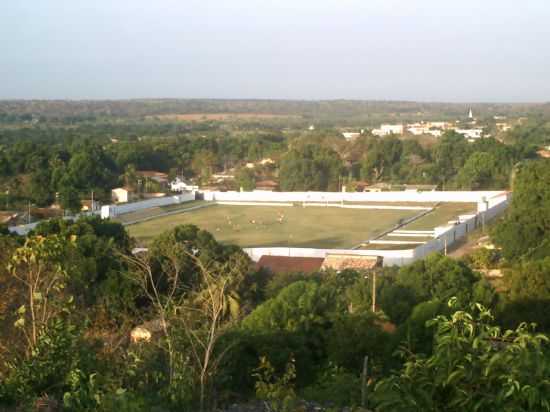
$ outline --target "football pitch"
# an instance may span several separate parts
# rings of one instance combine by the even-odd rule
[[[217,240],[224,243],[236,244],[242,247],[273,247],[278,246],[324,248],[350,248],[385,232],[404,220],[412,218],[419,214],[419,210],[348,209],[339,207],[263,206],[237,205],[220,205],[214,204],[200,209],[162,217],[128,226],[129,234],[136,238],[141,245],[146,245],[154,238],[163,232],[181,224],[193,224],[212,233]]]

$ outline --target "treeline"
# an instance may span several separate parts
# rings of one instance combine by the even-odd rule
[[[440,118],[444,120],[465,117],[469,106],[473,109],[478,117],[490,117],[497,115],[527,116],[537,113],[550,114],[549,104],[463,104],[396,101],[329,100],[321,101],[267,100],[179,99],[159,99],[137,100],[101,101],[49,101],[41,100],[19,101],[0,101],[0,123],[15,123],[36,120],[40,122],[53,122],[69,124],[99,120],[131,118],[135,119],[166,114],[213,113],[262,113],[284,115],[297,115],[318,122],[380,122],[392,115],[397,121],[410,121]]]
[[[110,189],[128,183],[128,179],[134,170],[155,170],[168,173],[172,176],[179,175],[207,179],[215,171],[233,167],[247,159],[254,161],[275,152],[280,152],[286,149],[285,139],[281,135],[267,131],[250,135],[245,132],[238,136],[202,126],[192,131],[183,127],[162,125],[146,126],[133,125],[128,127],[82,127],[76,130],[52,129],[31,129],[3,130],[0,135],[0,182],[3,186],[2,195],[8,197],[2,205],[28,199],[38,206],[47,206],[57,200],[65,210],[80,211],[80,199],[89,198],[93,190],[96,200],[110,202]]]
[[[462,136],[453,132],[446,132],[432,147],[423,147],[417,140],[403,140],[396,137],[379,138],[372,136],[365,136],[351,143],[331,137],[314,142],[309,139],[303,138],[293,143],[293,147],[282,157],[280,167],[281,187],[285,190],[337,190],[345,183],[353,191],[354,182],[360,180],[366,181],[370,184],[380,182],[390,183],[431,184],[436,185],[441,189],[460,189],[471,190],[508,188],[514,166],[522,160],[535,158],[537,146],[527,143],[505,144],[492,138],[486,138],[470,143]]]
[[[432,184],[441,189],[508,189],[516,167],[523,161],[537,157],[536,151],[547,143],[548,124],[544,118],[534,118],[505,134],[506,144],[490,137],[470,143],[454,132],[449,132],[429,145],[421,144],[418,140],[393,137],[378,138],[366,133],[352,142],[346,141],[337,129],[328,127],[315,130],[256,127],[233,127],[215,122],[191,124],[134,122],[129,124],[107,124],[97,123],[72,127],[43,127],[41,126],[0,129],[0,208],[21,207],[29,201],[38,206],[47,206],[57,201],[65,210],[79,211],[81,199],[89,199],[93,190],[96,200],[109,202],[110,189],[119,185],[131,185],[135,178],[135,170],[154,170],[193,179],[202,184],[208,184],[212,175],[223,171],[236,178],[225,183],[225,189],[254,189],[257,180],[276,180],[282,190],[340,190],[343,186],[352,191],[361,183]],[[272,158],[275,163],[252,170],[245,168],[245,164],[257,162],[265,158]]]
[[[437,254],[402,268],[388,267],[373,272],[327,271],[311,274],[291,273],[274,275],[257,268],[238,246],[219,244],[211,234],[191,225],[176,227],[155,239],[146,253],[131,254],[133,242],[120,224],[89,217],[75,222],[56,220],[42,223],[26,238],[4,234],[0,238],[0,292],[3,297],[0,307],[0,404],[5,408],[31,408],[39,404],[76,411],[211,410],[258,399],[277,411],[299,411],[304,400],[327,408],[364,407],[377,411],[549,410],[550,397],[550,354],[548,344],[550,328],[545,309],[550,302],[550,269],[546,244],[549,236],[547,200],[550,196],[549,160],[527,161],[516,173],[514,199],[509,212],[493,229],[497,249],[482,249],[459,261]],[[505,273],[501,284],[495,286],[480,271],[499,268]]]

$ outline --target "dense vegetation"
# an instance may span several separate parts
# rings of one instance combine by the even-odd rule
[[[495,138],[488,138],[469,143],[460,135],[450,132],[438,139],[375,137],[367,132],[352,142],[346,141],[335,125],[310,130],[304,125],[277,120],[230,122],[213,121],[193,122],[117,117],[107,120],[95,119],[69,124],[51,119],[0,125],[0,207],[9,210],[25,210],[30,202],[38,207],[45,207],[57,202],[65,211],[80,211],[82,199],[90,199],[93,191],[95,200],[110,202],[110,189],[122,185],[132,186],[137,192],[160,190],[156,185],[137,178],[136,171],[153,170],[168,173],[170,177],[181,175],[204,185],[210,184],[213,174],[223,172],[230,177],[220,187],[224,189],[253,189],[259,180],[275,180],[283,190],[339,190],[344,186],[353,191],[358,182],[379,183],[433,184],[443,189],[508,189],[514,169],[519,162],[537,157],[536,151],[547,142],[548,123],[545,117],[536,117]],[[256,163],[255,169],[247,169],[245,164]],[[271,159],[273,163],[258,164],[263,159]],[[71,109],[83,110],[78,104]]]
[[[131,241],[120,224],[87,217],[76,222],[54,220],[41,224],[27,239],[5,235],[0,240],[3,265],[0,274],[3,300],[0,309],[3,331],[0,348],[0,402],[6,406],[28,406],[38,402],[56,402],[74,411],[141,410],[206,410],[232,402],[242,402],[256,396],[280,407],[296,408],[300,399],[341,406],[359,406],[362,402],[377,410],[469,410],[496,402],[504,410],[547,410],[550,367],[547,339],[550,325],[541,318],[540,306],[524,306],[525,299],[536,299],[547,304],[549,298],[534,280],[527,290],[532,275],[544,282],[549,273],[547,259],[524,262],[520,268],[512,266],[505,278],[511,287],[499,294],[481,274],[472,269],[477,260],[457,261],[437,254],[400,269],[386,268],[378,272],[376,284],[377,308],[372,312],[373,275],[356,272],[274,275],[258,270],[239,247],[219,244],[210,234],[192,226],[179,226],[157,238],[147,254],[131,255]],[[368,385],[360,384],[365,357],[368,357]],[[143,329],[153,332],[142,340],[129,339]],[[521,321],[541,321],[536,331]]]
[[[380,411],[456,411],[460,410],[550,411],[550,323],[546,314],[550,298],[550,173],[549,160],[535,158],[535,150],[549,141],[544,119],[536,118],[509,132],[506,142],[487,138],[473,144],[450,132],[430,147],[413,140],[367,136],[348,143],[332,128],[313,131],[238,127],[212,122],[196,124],[139,121],[115,124],[87,121],[66,128],[47,118],[44,125],[9,127],[0,129],[1,182],[10,189],[9,202],[26,199],[45,205],[57,196],[69,210],[88,190],[106,198],[112,185],[133,183],[136,169],[156,169],[203,179],[215,171],[237,167],[239,180],[250,185],[253,178],[241,163],[274,156],[281,187],[293,190],[334,189],[357,180],[437,184],[446,188],[514,188],[511,209],[490,230],[495,249],[480,248],[459,260],[436,254],[401,268],[387,267],[368,272],[356,271],[274,274],[259,269],[239,247],[219,243],[213,235],[192,225],[178,226],[156,238],[147,252],[132,254],[133,241],[121,224],[93,217],[71,221],[56,219],[43,222],[25,238],[0,232],[0,410],[36,410],[38,406],[75,411],[207,411],[256,400],[273,411],[300,411],[303,399],[325,407]],[[487,272],[497,269],[503,273],[502,279],[488,279]]]

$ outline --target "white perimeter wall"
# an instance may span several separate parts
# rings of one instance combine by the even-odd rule
[[[204,194],[204,200],[219,201],[275,202],[339,202],[343,201],[350,202],[422,202],[426,203],[443,202],[453,202],[476,203],[486,200],[490,203],[503,196],[506,196],[507,192],[499,191],[427,191],[423,192],[409,191],[387,192],[267,192],[260,191],[246,192],[212,192],[206,191]]]
[[[399,266],[413,262],[415,258],[414,250],[369,250],[329,249],[301,248],[283,247],[267,247],[263,248],[244,248],[244,251],[250,256],[252,260],[257,261],[264,255],[301,257],[317,257],[324,258],[328,253],[337,254],[348,254],[368,256],[382,256],[384,264],[390,266],[395,265]]]
[[[416,192],[402,191],[398,192],[351,193],[329,192],[204,192],[204,198],[211,201],[246,202],[339,202],[343,201],[352,202],[465,202],[478,204],[478,211],[476,215],[464,216],[458,224],[436,228],[438,237],[414,249],[402,250],[390,250],[328,249],[273,247],[244,249],[254,261],[258,261],[262,255],[308,257],[325,257],[327,253],[347,253],[371,256],[381,256],[385,266],[397,265],[401,266],[422,258],[433,252],[442,251],[445,247],[445,239],[448,247],[471,231],[494,218],[505,210],[509,203],[510,193],[501,191],[479,191],[467,192],[463,191],[441,192],[434,191]],[[110,217],[139,210],[191,201],[195,199],[195,192],[120,205],[109,205],[102,208],[101,213],[103,217],[105,212]],[[36,223],[8,228],[13,232],[24,235],[37,224]]]
[[[324,249],[279,247],[251,248],[244,249],[254,261],[258,261],[262,255],[306,257],[324,257],[329,253],[347,253],[351,254],[383,257],[383,266],[404,265],[425,257],[431,253],[444,250],[446,241],[447,248],[470,232],[486,223],[504,211],[509,204],[510,192],[387,192],[365,193],[335,193],[313,192],[210,192],[207,200],[246,201],[272,201],[276,199],[289,202],[316,201],[352,201],[401,202],[465,202],[478,204],[478,212],[474,215],[456,216],[460,223],[437,228],[438,238],[429,241],[413,249],[400,250]]]
[[[114,217],[119,215],[146,209],[183,203],[191,201],[195,199],[195,191],[178,195],[162,197],[163,198],[155,198],[137,202],[114,205],[106,205],[101,208],[101,214],[102,218]]]

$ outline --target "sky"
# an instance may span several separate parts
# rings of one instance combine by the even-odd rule
[[[358,99],[469,102],[550,102],[550,0],[325,0],[5,0],[0,7],[0,99],[75,99],[202,98],[331,99]]]

